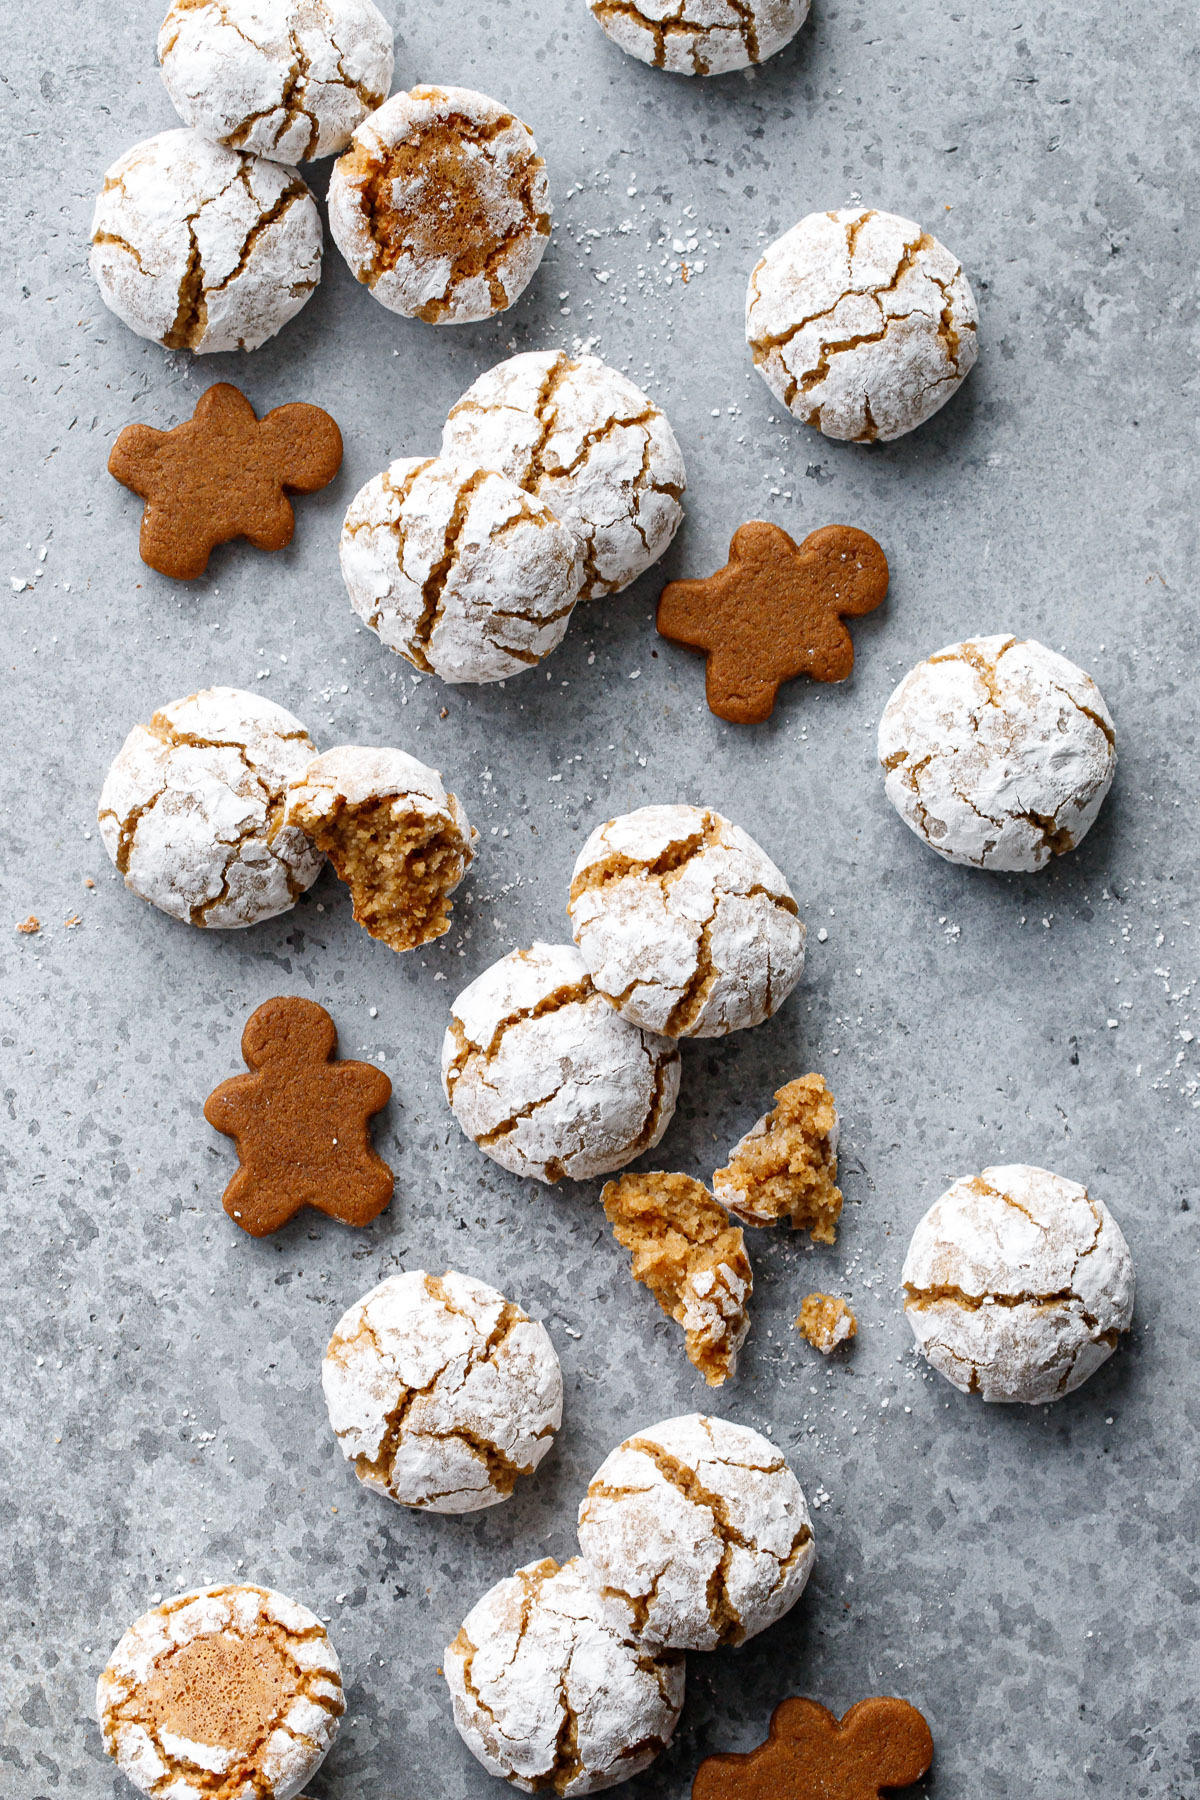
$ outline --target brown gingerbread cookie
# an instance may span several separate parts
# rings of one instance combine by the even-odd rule
[[[335,420],[322,409],[304,402],[280,406],[259,420],[247,398],[232,384],[218,383],[202,396],[191,419],[166,432],[136,423],[122,430],[107,462],[111,475],[145,500],[139,547],[143,562],[172,579],[191,580],[203,574],[213,547],[240,536],[262,550],[280,550],[292,540],[295,516],[287,492],[314,493],[334,479],[342,461],[342,438]]]
[[[716,1754],[703,1760],[693,1781],[692,1800],[880,1800],[882,1791],[909,1787],[929,1769],[933,1755],[933,1740],[925,1719],[909,1702],[895,1698],[870,1698],[853,1705],[840,1721],[824,1707],[806,1698],[789,1698],[775,1708],[766,1742],[747,1754]]]
[[[394,1185],[392,1172],[372,1147],[368,1120],[387,1105],[392,1083],[382,1071],[362,1061],[336,1061],[337,1031],[331,1016],[317,1003],[298,997],[274,997],[250,1016],[242,1036],[242,1055],[251,1073],[225,1080],[206,1100],[204,1111],[209,1124],[235,1140],[241,1166],[225,1190],[224,1210],[255,1238],[277,1230],[307,1204],[350,1225],[367,1225],[388,1205]]]
[[[658,606],[657,629],[663,637],[707,653],[707,704],[717,716],[735,723],[758,723],[771,716],[779,684],[803,673],[822,682],[838,682],[850,675],[854,659],[853,643],[841,617],[870,613],[886,596],[889,576],[887,560],[880,545],[867,534],[850,526],[830,525],[809,534],[799,546],[779,526],[757,520],[739,527],[731,541],[728,563],[708,579],[675,581],[664,589]]]

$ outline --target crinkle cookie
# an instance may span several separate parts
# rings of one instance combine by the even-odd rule
[[[248,926],[286,911],[317,878],[324,859],[303,833],[282,823],[287,789],[316,753],[304,727],[290,712],[261,696],[217,686],[173,703],[133,728],[109,770],[99,799],[98,820],[104,846],[132,892],[174,917],[201,927],[228,929]]]
[[[159,33],[158,50],[164,81],[174,107],[186,124],[225,146],[288,162],[325,156],[343,149],[359,122],[382,103],[390,87],[393,68],[393,31],[372,0],[173,0]]]
[[[341,537],[340,566],[355,611],[385,644],[420,669],[452,683],[484,683],[511,677],[542,661],[560,643],[579,595],[583,564],[575,536],[542,501],[524,493],[505,477],[460,460],[401,458],[359,490],[348,510]]]
[[[473,859],[474,832],[456,795],[447,793],[437,772],[399,749],[340,746],[317,756],[288,791],[284,824],[304,832],[331,861],[339,877],[352,891],[355,921],[396,951],[407,951],[442,936],[449,929],[450,899]]]
[[[929,1210],[916,1228],[904,1263],[905,1311],[923,1356],[954,1385],[987,1401],[1045,1404],[1073,1391],[1109,1358],[1132,1319],[1135,1287],[1131,1255],[1122,1232],[1103,1203],[1092,1198],[1086,1188],[1036,1166],[1012,1165],[984,1169],[981,1175],[960,1178]]]
[[[120,1639],[97,1685],[97,1710],[106,1750],[139,1791],[167,1800],[293,1800],[325,1759],[345,1708],[338,1660],[321,1622],[311,1611],[281,1594],[253,1585],[220,1585],[178,1595],[141,1616]]]
[[[584,1180],[619,1169],[659,1142],[674,1114],[681,1068],[677,1046],[660,1036],[625,1024],[595,991],[574,946],[537,943],[500,959],[468,986],[454,1002],[442,1054],[443,1087],[462,1130],[509,1172],[554,1184],[563,1179]]]
[[[331,1425],[361,1482],[401,1504],[434,1512],[460,1514],[493,1506],[510,1496],[518,1477],[532,1472],[550,1448],[562,1417],[563,1386],[559,1361],[546,1329],[489,1285],[451,1270],[439,1277],[416,1269],[386,1279],[356,1302],[339,1320],[325,1354],[321,1378]]]
[[[688,76],[715,75],[761,63],[784,47],[802,27],[809,10],[809,0],[588,0],[591,12],[614,43],[625,52],[656,67]]]
[[[616,1615],[651,1649],[705,1650],[745,1641],[781,1618],[800,1599],[815,1557],[815,1543],[804,1493],[782,1454],[758,1432],[722,1419],[693,1413],[661,1422],[627,1440],[608,1456],[592,1479],[579,1513],[579,1542],[600,1591]]]
[[[878,751],[888,798],[906,824],[931,848],[951,863],[1000,871],[1035,871],[1078,844],[1094,823],[1116,770],[1115,727],[1098,687],[1082,669],[1035,641],[997,635],[949,645],[909,671],[890,697],[879,726]]]
[[[451,1693],[456,1727],[469,1750],[488,1771],[528,1794],[548,1790],[560,1796],[582,1796],[616,1785],[645,1769],[671,1740],[684,1701],[685,1659],[672,1654],[652,1656],[626,1632],[597,1595],[579,1558],[560,1566],[551,1558],[526,1566],[494,1585],[471,1610],[444,1656],[445,1677]]]
[[[424,86],[394,95],[356,129],[351,146],[335,165],[328,193],[331,233],[354,275],[390,310],[437,325],[478,322],[513,305],[536,272],[550,237],[551,209],[545,166],[529,128],[495,100],[465,88]]]
[[[895,439],[927,420],[949,399],[973,367],[977,351],[977,309],[972,289],[957,259],[919,225],[890,213],[859,209],[810,214],[771,245],[751,275],[746,304],[746,333],[757,369],[773,392],[796,417],[834,438],[864,442]]]
[[[713,1174],[713,1189],[716,1199],[747,1224],[767,1227],[787,1222],[795,1229],[808,1229],[814,1242],[833,1244],[836,1239],[836,1222],[842,1210],[843,1196],[836,1183],[839,1122],[833,1096],[821,1076],[808,1073],[775,1092],[775,1108],[756,1122],[731,1152],[729,1164]]]
[[[671,1037],[715,1037],[762,1022],[776,1011],[800,978],[804,964],[805,929],[785,878],[749,835],[713,810],[684,805],[650,805],[608,821],[589,836],[575,865],[568,908],[575,941],[596,987],[626,1021]]]
[[[176,128],[134,146],[108,169],[94,211],[89,265],[105,303],[130,329],[171,349],[204,353],[257,348],[300,310],[320,279],[322,250],[321,221],[311,193],[294,168],[217,145],[192,130]]]
[[[499,472],[546,503],[579,537],[584,557],[583,599],[620,592],[664,553],[681,523],[685,474],[682,453],[665,415],[629,378],[591,355],[572,358],[561,350],[518,354],[483,374],[452,409],[442,439],[442,456],[466,459]]]

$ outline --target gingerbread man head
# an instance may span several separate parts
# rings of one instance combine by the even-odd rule
[[[897,1698],[872,1698],[857,1703],[840,1719],[812,1700],[792,1698],[780,1703],[772,1717],[767,1741],[750,1753],[714,1755],[702,1761],[693,1783],[692,1800],[880,1800],[883,1792],[911,1786],[929,1769],[933,1754],[933,1741],[926,1721],[912,1704]]]

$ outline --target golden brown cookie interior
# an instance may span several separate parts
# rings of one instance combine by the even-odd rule
[[[469,844],[454,824],[415,807],[403,796],[384,796],[357,803],[342,799],[318,811],[294,800],[288,821],[306,832],[331,861],[339,877],[351,889],[356,923],[398,952],[407,951],[438,938],[449,929],[451,892],[458,886],[471,859]]]
[[[841,1344],[857,1336],[857,1319],[842,1297],[815,1292],[805,1297],[794,1326],[810,1345],[826,1356]]]
[[[821,1076],[809,1073],[777,1090],[775,1108],[754,1126],[733,1150],[729,1164],[714,1174],[714,1192],[720,1201],[746,1223],[763,1227],[786,1222],[794,1228],[809,1230],[813,1241],[832,1245],[836,1238],[835,1226],[843,1206],[843,1195],[837,1185],[837,1114],[833,1096]]]
[[[145,1688],[145,1709],[158,1730],[200,1745],[215,1745],[245,1753],[257,1747],[288,1702],[296,1686],[295,1674],[285,1653],[264,1633],[248,1639],[228,1630],[196,1638],[157,1665]]]

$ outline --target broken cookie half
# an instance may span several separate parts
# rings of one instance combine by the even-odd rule
[[[843,1195],[837,1185],[838,1116],[832,1094],[821,1076],[810,1073],[791,1081],[775,1093],[775,1108],[758,1121],[733,1149],[727,1166],[716,1171],[712,1185],[717,1200],[746,1224],[765,1227],[787,1222],[795,1229],[808,1229],[814,1242],[832,1244],[836,1238],[835,1226],[843,1205]]]
[[[446,791],[438,773],[399,749],[339,746],[315,758],[289,789],[283,824],[303,831],[330,860],[352,893],[355,921],[398,952],[415,949],[449,930],[450,898],[472,861],[475,834],[457,797]]]

